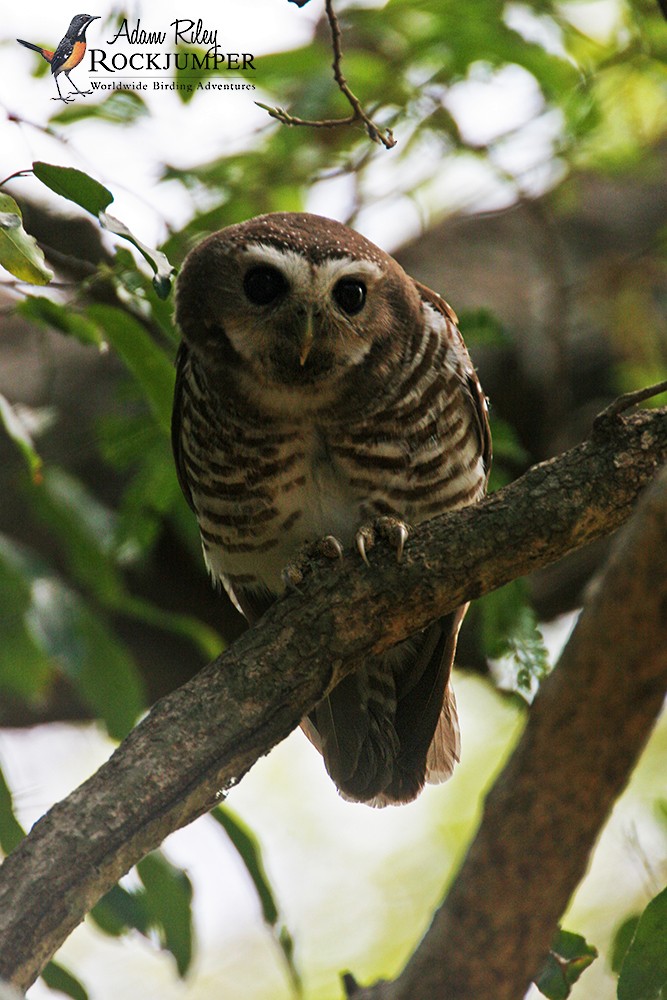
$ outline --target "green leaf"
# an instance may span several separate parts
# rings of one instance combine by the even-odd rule
[[[34,483],[39,483],[41,479],[42,461],[34,446],[29,432],[20,416],[13,405],[0,393],[0,422],[9,436],[18,447],[24,458]]]
[[[532,700],[539,684],[549,672],[550,667],[548,655],[534,612],[528,603],[526,585],[524,579],[518,579],[484,596],[478,603],[478,611],[482,617],[482,642],[485,653],[491,659],[503,659],[504,670],[502,687],[517,692],[528,701]]]
[[[65,167],[49,164],[36,160],[32,165],[35,176],[50,189],[65,198],[77,204],[95,216],[104,211],[113,200],[113,196],[107,188],[84,172],[75,168]]]
[[[95,611],[78,595],[55,578],[43,578],[34,590],[33,604],[27,617],[32,633],[46,653],[60,664],[64,674],[70,678],[84,701],[104,723],[111,737],[120,741],[132,729],[145,704],[143,686],[135,664],[124,646],[120,644],[100,613]]]
[[[127,240],[137,248],[154,270],[153,284],[157,295],[161,298],[167,298],[171,288],[171,278],[175,270],[162,252],[151,248],[139,241],[124,223],[105,212],[113,200],[113,195],[107,188],[91,177],[78,169],[53,165],[35,161],[33,167],[34,175],[53,191],[81,206],[87,211],[96,216],[103,228]]]
[[[581,975],[592,963],[598,955],[597,949],[587,943],[582,936],[559,929],[542,972],[535,982],[540,992],[551,1000],[565,1000],[570,994],[572,986],[577,982]]]
[[[519,440],[517,433],[511,425],[492,411],[490,417],[494,452],[489,491],[493,492],[511,481],[530,464],[530,456]]]
[[[640,917],[638,913],[627,918],[620,926],[614,935],[610,957],[610,964],[613,971],[618,974],[620,971],[631,943],[636,931]]]
[[[146,891],[145,899],[151,924],[157,930],[161,946],[170,952],[175,958],[179,974],[182,978],[190,967],[193,952],[192,895],[192,887],[189,879],[183,871],[174,866],[162,855],[154,852],[137,864],[137,871]]]
[[[239,855],[252,881],[258,896],[264,920],[271,930],[283,956],[296,993],[300,997],[302,990],[301,978],[294,961],[294,942],[289,930],[281,920],[274,894],[264,867],[260,846],[254,835],[243,821],[226,806],[219,805],[212,810],[210,815],[225,831]]]
[[[647,905],[641,915],[635,932],[624,959],[619,979],[617,993],[618,1000],[660,1000],[667,989],[667,887]]]
[[[53,664],[30,632],[26,619],[31,606],[32,596],[32,583],[27,561],[17,546],[4,536],[0,536],[0,687],[10,691],[29,702],[37,699],[43,691],[53,673]]]
[[[108,892],[91,911],[90,915],[99,928],[108,935],[118,937],[130,930],[136,930],[150,941],[155,941],[155,931],[161,947],[169,951],[175,957],[179,974],[183,977],[191,965],[193,949],[192,888],[189,878],[183,871],[170,862],[157,850],[138,863],[136,870],[142,883],[139,889],[128,890],[118,885]]]
[[[219,805],[211,811],[211,816],[225,831],[239,855],[251,879],[257,893],[261,906],[263,918],[267,924],[273,927],[278,922],[279,912],[263,863],[260,846],[254,835],[243,821],[226,806]]]
[[[34,699],[42,690],[57,668],[72,682],[85,702],[104,721],[111,736],[120,740],[130,730],[145,706],[143,686],[132,658],[107,625],[104,615],[52,573],[46,565],[0,536],[0,684],[27,699]],[[103,556],[87,539],[81,521],[91,513],[79,504],[79,513],[74,509],[58,522],[57,531],[64,531],[74,551],[69,554],[75,566],[78,560],[87,563],[81,575],[91,575],[94,587],[99,585],[96,576],[105,572],[106,566]],[[40,501],[46,503],[54,477],[50,469],[44,489],[39,491]],[[54,516],[46,521],[54,528],[58,509],[51,507]],[[73,504],[79,502],[76,493],[69,491]]]
[[[127,592],[119,561],[132,553],[117,550],[119,522],[117,516],[97,501],[80,482],[56,467],[49,467],[39,490],[31,493],[32,506],[53,537],[60,542],[70,574],[78,586],[89,592],[108,611],[124,614],[149,625],[187,637],[210,659],[221,651],[221,638],[197,618],[168,612]],[[45,589],[45,605],[39,608],[41,625],[40,640],[44,643],[58,625],[59,615],[67,619],[69,630],[60,647],[63,668],[82,689],[82,694],[91,706],[99,710],[114,736],[124,732],[144,703],[136,672],[124,647],[118,644],[109,632],[103,615],[98,611],[96,626],[89,606],[82,603],[72,608],[70,596],[56,591],[56,579]],[[103,642],[98,678],[89,669],[88,651],[98,641]],[[61,605],[49,616],[50,601]],[[53,653],[58,644],[54,640],[48,651]],[[113,688],[114,671],[117,675],[117,687]],[[174,486],[172,496],[178,497]],[[0,664],[3,651],[0,644]]]
[[[75,338],[85,344],[102,345],[103,341],[99,327],[80,313],[74,311],[71,305],[64,306],[43,296],[29,296],[17,306],[17,312],[31,321],[46,325]]]
[[[138,266],[133,254],[123,246],[117,246],[111,271],[112,279],[117,286],[122,300],[127,301],[129,292],[130,301],[135,302],[135,314],[142,315],[148,307],[152,322],[158,325],[169,342],[176,347],[180,341],[180,333],[176,330],[173,315],[173,305],[167,299],[161,298],[157,295],[154,282]]]
[[[492,310],[484,308],[465,310],[459,313],[459,326],[468,345],[479,345],[506,346],[511,341],[501,322]]]
[[[150,929],[150,920],[144,890],[130,891],[117,884],[95,905],[89,914],[99,929],[110,936],[118,937],[132,929],[139,931],[142,935],[147,936]]]
[[[143,390],[150,406],[164,434],[170,435],[172,401],[174,388],[175,372],[171,361],[152,339],[142,324],[123,310],[110,306],[96,305],[88,308],[88,316],[103,329],[105,338],[118,353]]]
[[[7,784],[3,773],[0,769],[0,847],[6,856],[14,850],[25,836],[25,832],[14,814],[13,807],[12,793]]]
[[[46,265],[44,254],[34,238],[25,231],[22,224],[22,216],[16,201],[5,193],[0,193],[0,265],[20,280],[31,284],[42,285],[48,284],[53,277],[53,273]]]
[[[188,104],[197,93],[197,85],[213,75],[220,75],[220,70],[207,69],[206,51],[200,48],[190,47],[179,45],[177,49],[177,62],[175,76],[175,81],[177,85],[177,95],[183,104]],[[178,54],[183,54],[187,57],[178,61]],[[182,70],[179,66],[179,62],[188,67]],[[197,56],[198,64],[194,64],[193,56]]]
[[[122,577],[112,558],[114,534],[114,514],[89,493],[82,483],[61,469],[52,466],[45,470],[42,487],[31,494],[31,501],[36,512],[54,539],[58,539],[64,552],[70,574],[78,585],[86,589],[107,606],[113,606],[123,592]]]
[[[655,803],[655,812],[658,820],[663,828],[663,833],[667,831],[667,799],[663,798],[658,798]]]
[[[175,270],[164,253],[156,249],[147,246],[136,237],[123,222],[104,212],[100,212],[99,219],[101,227],[127,240],[138,249],[154,271],[153,286],[159,298],[165,299],[169,296],[172,280]]]
[[[72,1000],[89,1000],[89,995],[81,983],[67,970],[51,960],[41,973],[41,977],[48,987],[52,990],[58,991],[72,998]]]
[[[123,90],[117,90],[100,102],[93,104],[82,102],[75,102],[67,106],[60,112],[52,117],[50,121],[57,124],[68,124],[85,119],[97,119],[116,124],[124,125],[131,124],[150,113],[142,97],[133,91]]]

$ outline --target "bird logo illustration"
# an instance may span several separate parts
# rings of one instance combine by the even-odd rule
[[[51,50],[21,39],[16,40],[23,46],[39,53],[51,66],[51,73],[55,80],[58,91],[58,97],[52,100],[60,100],[66,103],[75,100],[75,95],[71,93],[64,96],[60,89],[58,78],[59,74],[64,73],[76,93],[82,97],[92,91],[81,91],[70,78],[70,73],[83,59],[86,49],[85,32],[93,20],[99,19],[99,15],[79,14],[73,18],[65,35],[61,40],[55,50]]]

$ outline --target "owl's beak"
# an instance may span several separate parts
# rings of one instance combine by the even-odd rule
[[[311,311],[308,311],[301,344],[301,351],[299,356],[300,366],[304,366],[312,348],[314,339],[313,322],[313,316]]]

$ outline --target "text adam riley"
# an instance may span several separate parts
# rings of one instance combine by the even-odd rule
[[[89,73],[105,72],[111,74],[127,70],[138,72],[146,71],[203,70],[210,72],[222,71],[253,71],[255,67],[253,63],[254,56],[250,53],[221,52],[218,44],[217,29],[205,29],[201,20],[177,19],[168,26],[174,29],[172,38],[175,45],[207,46],[207,51],[151,51],[142,46],[164,45],[167,40],[167,31],[144,31],[139,18],[134,28],[130,28],[128,21],[124,19],[117,33],[107,42],[107,46],[115,45],[119,40],[140,48],[128,54],[124,51],[110,52],[108,48],[103,49],[89,47]]]

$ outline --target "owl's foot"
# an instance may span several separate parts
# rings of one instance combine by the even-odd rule
[[[375,544],[378,538],[384,538],[396,551],[397,562],[401,562],[405,543],[409,534],[409,529],[406,523],[394,516],[381,516],[369,523],[361,526],[355,535],[355,545],[364,562],[369,565],[367,554]]]
[[[337,559],[343,561],[343,547],[339,540],[333,535],[328,535],[314,542],[306,542],[301,548],[296,557],[287,564],[281,573],[282,581],[286,588],[297,588],[311,568],[312,561],[318,558]]]

